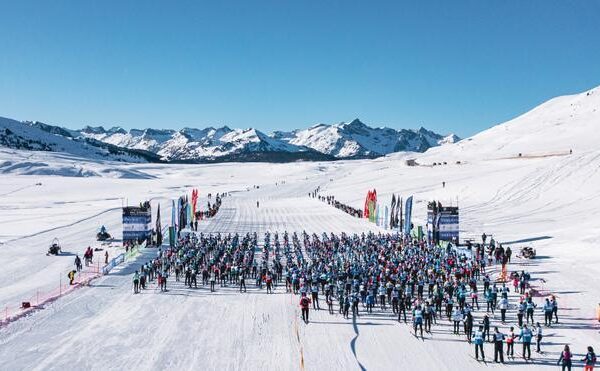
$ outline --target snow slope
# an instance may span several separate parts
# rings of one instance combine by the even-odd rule
[[[570,153],[570,149],[576,152],[584,152],[597,149],[600,138],[600,86],[586,92],[554,98],[515,118],[505,123],[495,126],[472,137],[442,148],[432,148],[427,152],[433,157],[442,155],[449,158],[458,159],[517,157],[520,152],[523,156],[538,156]]]

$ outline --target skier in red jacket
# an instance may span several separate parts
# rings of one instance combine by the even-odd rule
[[[311,301],[306,295],[304,292],[300,300],[300,305],[302,313],[302,318],[305,323],[309,323],[309,308]]]

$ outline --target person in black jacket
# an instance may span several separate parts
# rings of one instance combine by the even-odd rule
[[[504,364],[503,351],[503,346],[504,334],[500,333],[497,326],[496,328],[495,326],[494,335],[493,333],[494,345],[494,362],[498,362],[498,358],[500,358],[500,362]]]

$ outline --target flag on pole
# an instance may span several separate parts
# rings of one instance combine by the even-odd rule
[[[405,220],[404,231],[406,235],[410,235],[411,229],[411,223],[412,205],[413,197],[411,196],[406,200],[405,213]]]
[[[390,220],[389,224],[390,228],[393,228],[395,224],[394,215],[395,215],[396,199],[394,193],[392,196],[391,206],[390,209],[391,210],[390,215]]]
[[[157,246],[161,246],[162,244],[163,239],[162,232],[161,220],[160,211],[160,202],[158,205],[156,221],[156,226],[157,242],[156,240]]]

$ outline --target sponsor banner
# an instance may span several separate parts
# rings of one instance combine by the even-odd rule
[[[150,231],[124,231],[123,234],[123,240],[134,240],[142,238],[146,238],[150,237]]]
[[[123,230],[124,232],[137,231],[150,231],[151,229],[151,224],[123,224]]]
[[[457,224],[440,224],[438,230],[440,232],[458,232],[459,228],[459,225]]]
[[[149,216],[123,216],[123,223],[128,224],[146,224],[151,222],[151,217]]]
[[[442,214],[440,218],[440,225],[445,224],[457,224],[459,223],[459,219],[458,215],[444,215]]]
[[[150,208],[130,207],[124,207],[123,210],[123,216],[151,216],[151,210]]]

